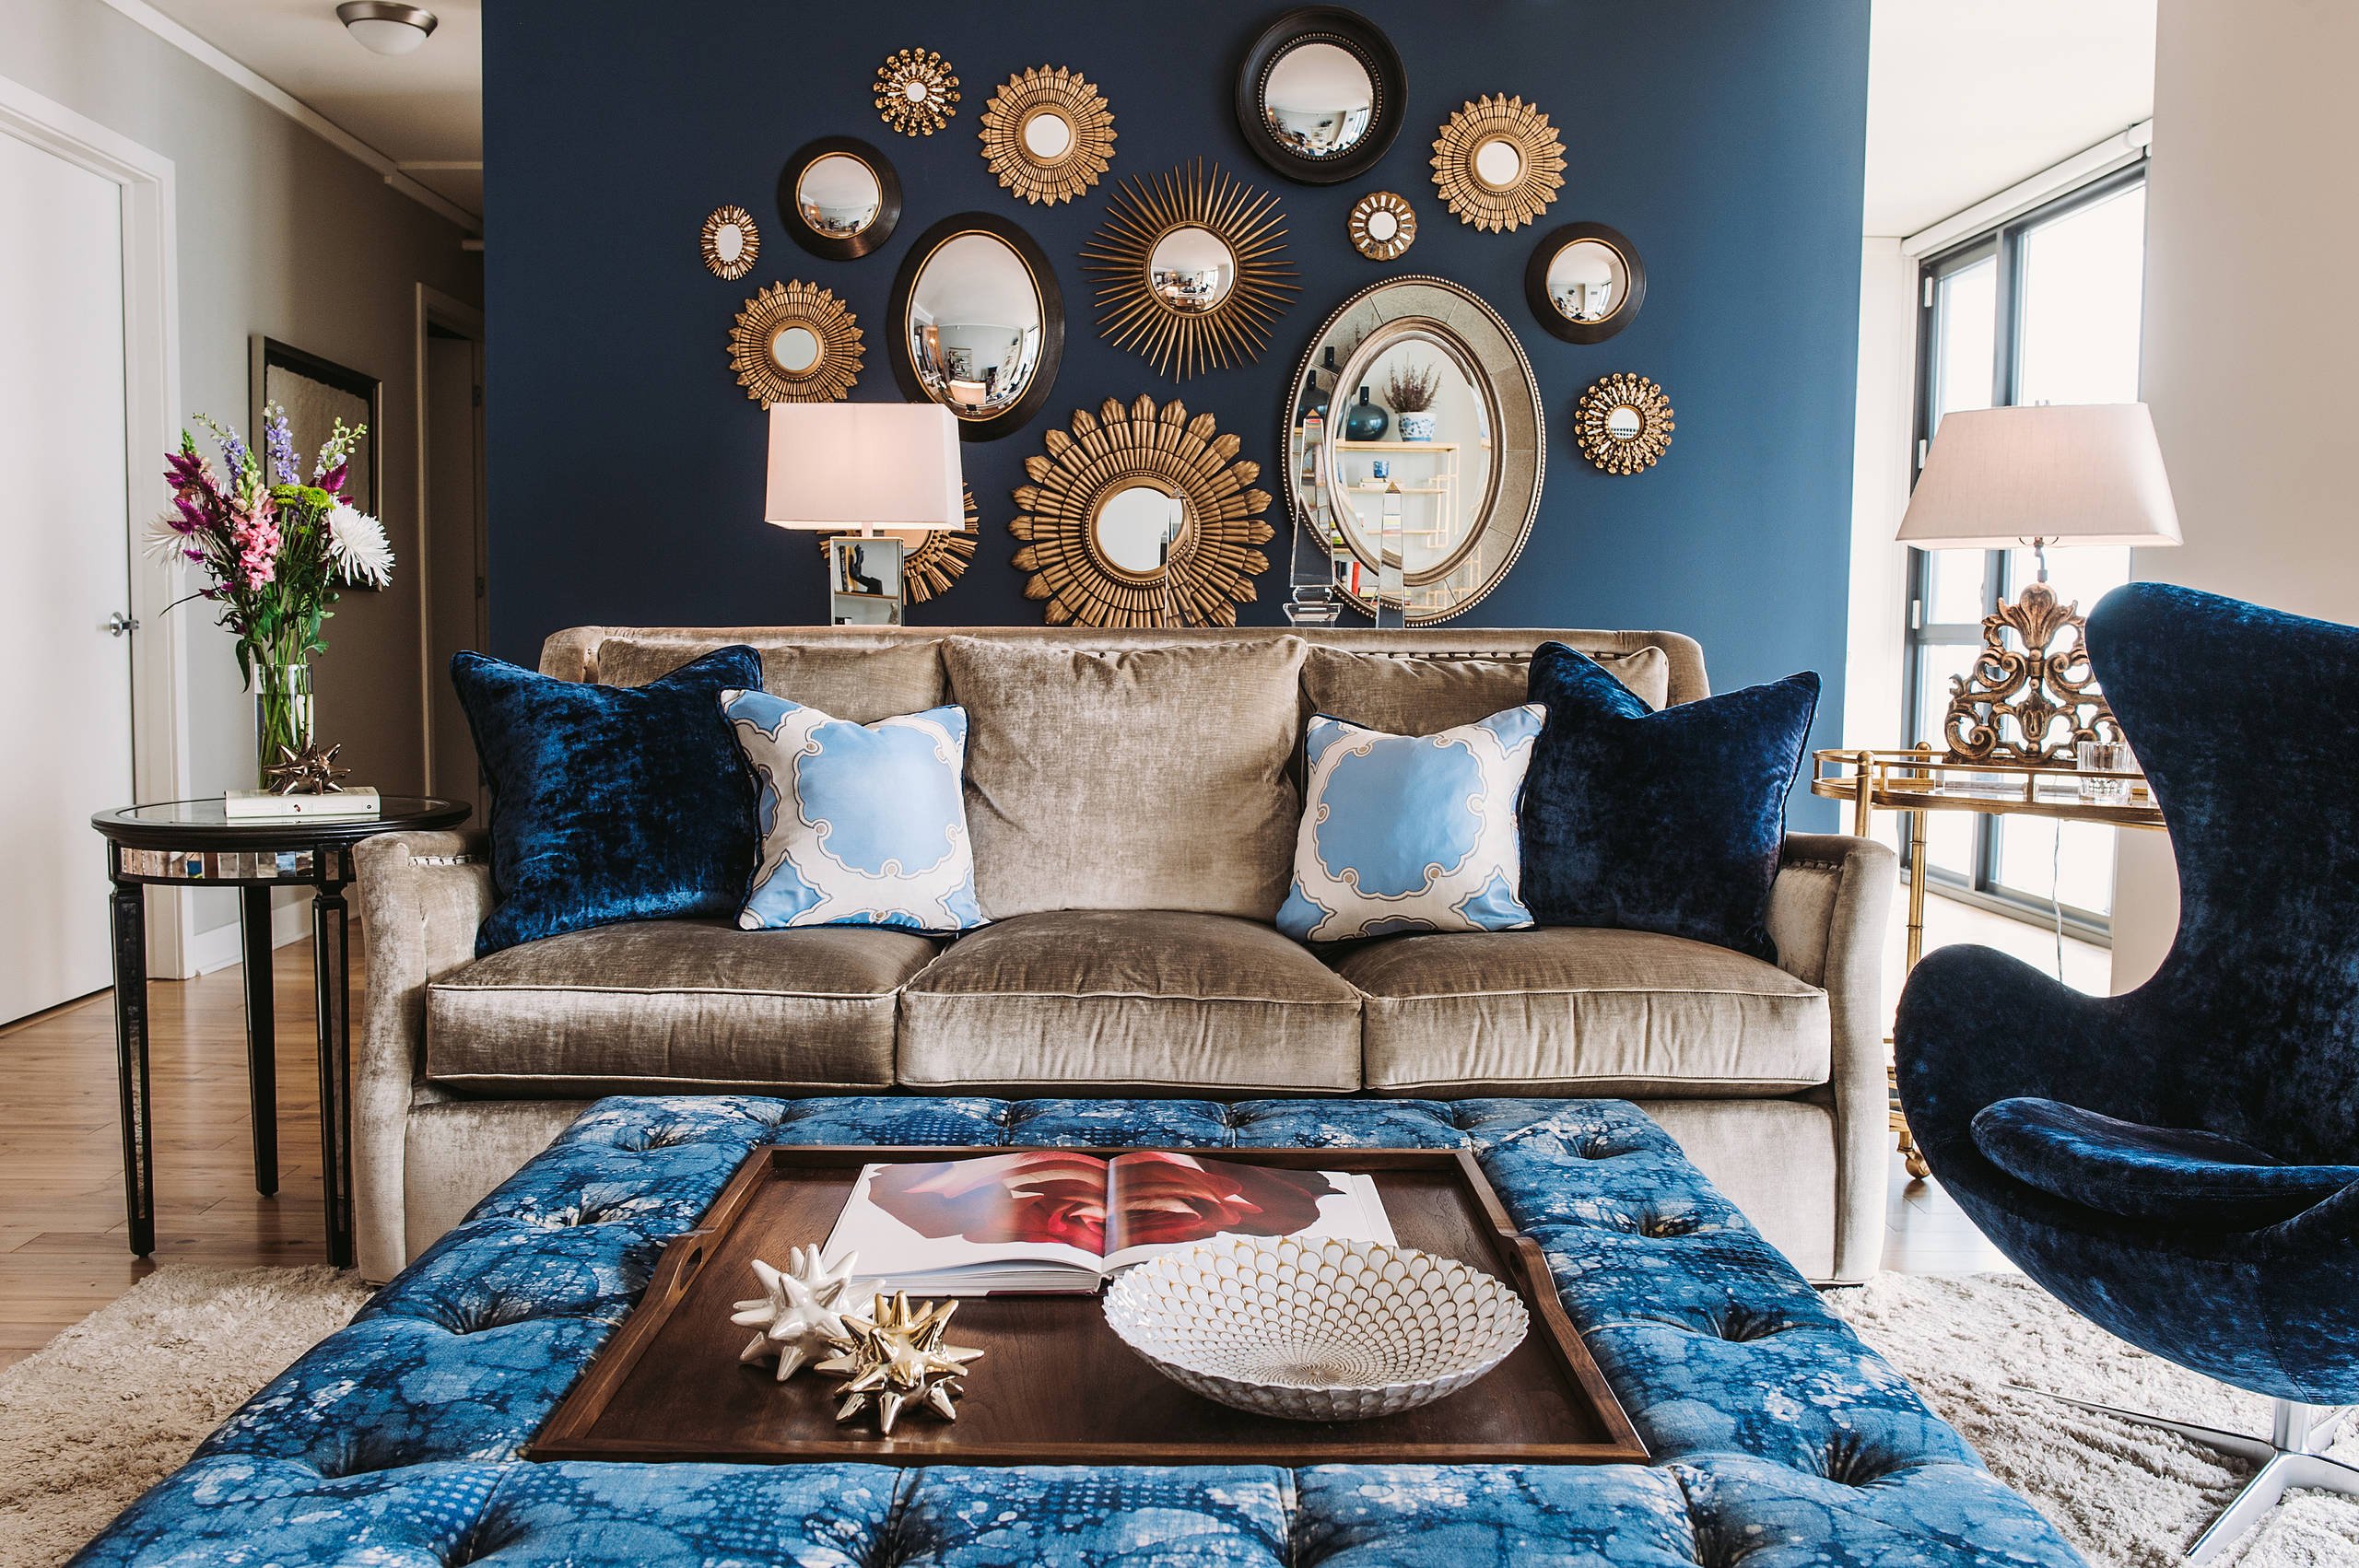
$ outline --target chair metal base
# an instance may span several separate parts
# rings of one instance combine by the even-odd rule
[[[2169,1431],[2207,1447],[2248,1460],[2256,1469],[2245,1487],[2187,1551],[2184,1561],[2190,1564],[2206,1563],[2258,1525],[2290,1489],[2315,1489],[2359,1497],[2359,1469],[2323,1456],[2338,1424],[2354,1407],[2318,1407],[2283,1399],[2273,1401],[2272,1431],[2270,1439],[2168,1420],[2155,1415],[2033,1389],[2060,1402],[2139,1424]]]

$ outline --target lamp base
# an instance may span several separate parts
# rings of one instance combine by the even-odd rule
[[[2001,762],[2075,766],[2079,741],[2118,742],[2121,738],[2108,703],[2099,690],[2085,649],[2085,620],[2076,603],[2060,603],[2046,581],[2042,579],[2024,587],[2016,604],[2001,604],[1982,621],[1985,643],[1966,674],[1951,678],[1951,696],[1942,731],[1950,762]]]
[[[839,626],[898,626],[903,624],[903,541],[893,535],[838,535],[827,540],[831,623]]]

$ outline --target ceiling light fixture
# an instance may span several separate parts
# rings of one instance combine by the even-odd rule
[[[354,38],[371,52],[389,56],[405,55],[420,48],[438,24],[433,13],[420,6],[391,0],[347,0],[336,6],[336,15]]]

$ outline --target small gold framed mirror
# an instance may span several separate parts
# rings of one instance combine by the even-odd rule
[[[1350,238],[1357,252],[1373,261],[1391,261],[1404,253],[1414,241],[1417,227],[1414,210],[1405,199],[1388,190],[1365,194],[1352,208],[1348,221]]]
[[[1236,605],[1256,599],[1252,579],[1270,564],[1259,548],[1274,536],[1262,516],[1273,498],[1257,486],[1260,466],[1237,457],[1241,444],[1236,434],[1220,434],[1210,413],[1190,417],[1184,404],[1143,395],[1127,406],[1109,399],[1095,415],[1076,410],[1066,431],[1050,428],[1044,438],[1045,453],[1026,460],[1030,482],[1014,490],[1019,511],[1009,529],[1022,543],[1013,564],[1028,574],[1025,596],[1042,603],[1047,624],[1121,626],[1237,625]]]
[[[846,399],[856,380],[865,352],[856,317],[829,290],[798,281],[762,287],[739,313],[728,339],[731,366],[749,398],[760,404],[832,402]]]
[[[1555,201],[1566,166],[1562,144],[1546,114],[1520,99],[1486,96],[1464,104],[1441,128],[1431,161],[1434,181],[1449,208],[1466,223],[1489,231],[1509,230],[1534,220]]]
[[[930,135],[945,127],[960,99],[959,80],[949,62],[935,51],[904,49],[888,55],[877,72],[874,87],[874,104],[883,121],[898,132],[910,136]]]
[[[1200,159],[1147,181],[1121,181],[1109,196],[1107,221],[1082,253],[1084,266],[1103,279],[1097,290],[1100,333],[1118,347],[1133,348],[1163,373],[1180,378],[1255,360],[1295,289],[1292,267],[1278,261],[1285,231],[1273,197],[1231,181],[1215,167],[1207,180]]]
[[[1656,464],[1668,448],[1675,427],[1672,409],[1662,388],[1647,377],[1616,371],[1600,379],[1580,396],[1575,412],[1575,439],[1581,454],[1599,468],[1614,474],[1634,474]]]
[[[1109,164],[1115,133],[1107,102],[1091,83],[1067,69],[1041,66],[1014,75],[987,103],[981,115],[981,154],[1003,186],[1027,202],[1050,205],[1076,198],[1097,181]]]
[[[716,208],[705,220],[698,245],[705,264],[713,275],[728,282],[742,278],[754,265],[760,250],[759,234],[751,216],[744,208],[732,204]]]

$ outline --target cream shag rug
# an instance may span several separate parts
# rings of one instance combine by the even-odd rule
[[[2218,1426],[2265,1433],[2267,1403],[2151,1357],[2112,1338],[2018,1275],[1884,1276],[1864,1287],[1827,1293],[1827,1302],[1914,1382],[1936,1410],[1960,1429],[2001,1479],[2031,1498],[2099,1568],[2161,1568],[2174,1561],[2242,1480],[2241,1467],[2169,1434],[2076,1410],[2009,1387],[2011,1381]],[[0,1376],[0,1568],[53,1568],[135,1497],[182,1462],[198,1442],[259,1387],[350,1316],[369,1293],[351,1276],[314,1268],[232,1270],[168,1265]],[[2245,1568],[2349,1568],[2359,1562],[2359,1500],[2297,1492],[2223,1561]],[[2359,1462],[2359,1431],[2345,1432],[2334,1455]]]
[[[66,1560],[135,1497],[184,1462],[198,1443],[263,1385],[312,1345],[344,1325],[370,1293],[353,1276],[316,1267],[240,1269],[171,1265],[158,1269],[121,1297],[0,1375],[0,1568],[47,1568]]]
[[[1885,1273],[1862,1288],[1826,1292],[1825,1301],[1913,1383],[1934,1410],[1961,1431],[1999,1479],[2025,1495],[2099,1568],[2159,1568],[2177,1561],[2248,1474],[2245,1466],[2168,1433],[2088,1412],[2011,1386],[2017,1384],[2202,1425],[2267,1436],[2271,1413],[2268,1400],[2191,1373],[2128,1345],[2076,1314],[2021,1274],[1907,1275]],[[2351,1568],[2359,1562],[2359,1499],[2298,1491],[2216,1562],[2249,1568]],[[2346,1420],[2330,1453],[2347,1463],[2359,1463],[2359,1414]]]

